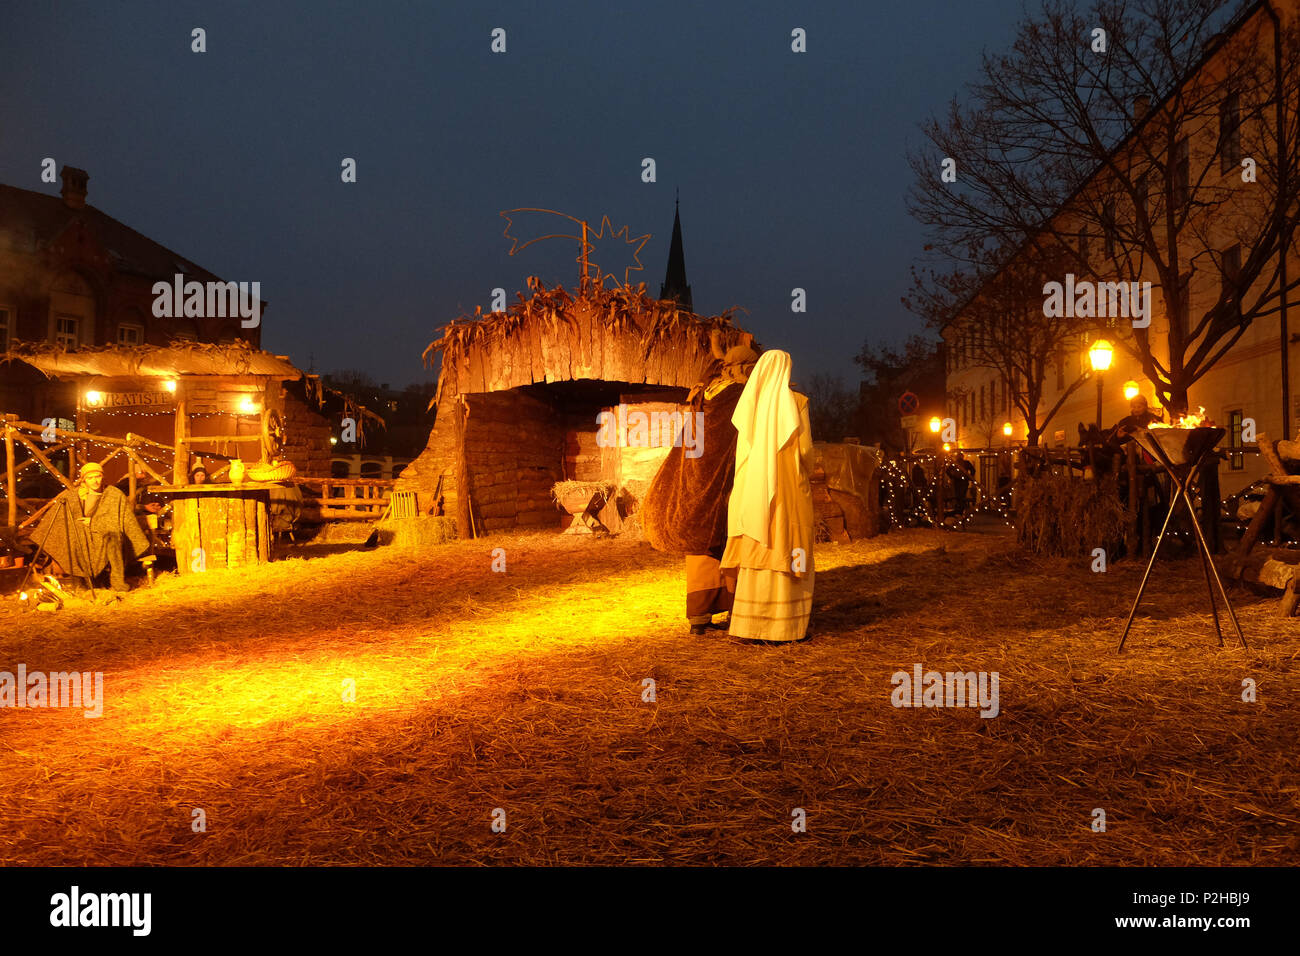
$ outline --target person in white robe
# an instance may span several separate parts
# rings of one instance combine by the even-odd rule
[[[728,540],[720,566],[739,569],[729,632],[734,637],[751,640],[784,642],[801,640],[807,635],[814,587],[814,516],[810,480],[814,456],[806,397],[790,389],[791,358],[785,351],[771,350],[762,354],[744,389],[732,418],[738,432],[735,477],[728,508]]]

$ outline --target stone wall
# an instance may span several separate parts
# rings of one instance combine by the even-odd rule
[[[564,419],[552,404],[514,389],[504,392],[468,396],[469,414],[465,438],[475,525],[488,532],[515,527],[557,527],[561,514],[551,495],[552,486],[563,478],[562,464],[565,439]]]
[[[283,423],[286,435],[283,457],[295,465],[299,476],[306,477],[330,477],[333,450],[329,440],[331,436],[331,422],[315,409],[305,404],[290,392],[286,391],[284,397]]]

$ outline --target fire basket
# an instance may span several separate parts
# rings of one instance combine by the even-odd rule
[[[1173,491],[1165,521],[1152,552],[1133,605],[1128,616],[1118,650],[1122,651],[1163,540],[1170,526],[1173,515],[1180,502],[1186,505],[1201,560],[1210,600],[1210,605],[1219,645],[1223,647],[1223,636],[1215,596],[1216,585],[1243,647],[1248,646],[1213,561],[1213,557],[1197,518],[1190,493],[1201,463],[1225,435],[1225,429],[1209,426],[1173,427],[1137,430],[1133,436],[1138,445],[1154,458],[1169,475]]]

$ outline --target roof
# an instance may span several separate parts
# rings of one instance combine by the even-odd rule
[[[526,282],[532,294],[527,300],[521,295],[507,310],[483,315],[480,308],[468,321],[456,321],[444,327],[442,336],[425,350],[426,362],[441,352],[442,363],[435,405],[448,386],[461,393],[498,391],[533,384],[581,380],[607,381],[691,388],[712,359],[711,340],[716,331],[723,349],[751,337],[733,325],[729,310],[715,317],[698,316],[669,300],[655,300],[646,294],[644,283],[612,289],[590,284],[574,296],[560,286],[550,289],[534,276]]]
[[[91,205],[78,208],[69,207],[59,195],[48,194],[0,184],[0,232],[9,232],[26,241],[34,241],[38,248],[46,247],[76,221],[83,221],[108,252],[116,270],[151,278],[170,279],[178,272],[200,281],[218,281],[219,277],[175,252],[136,231]]]
[[[688,310],[693,310],[693,306],[690,287],[686,280],[682,234],[678,207],[675,204],[675,214],[669,254],[664,282],[661,287],[660,298],[674,300]]]
[[[37,369],[49,377],[112,376],[253,375],[265,376],[281,380],[298,380],[305,375],[285,357],[254,349],[244,343],[225,345],[198,343],[166,347],[144,346],[103,346],[64,351],[51,344],[14,342],[7,353],[0,354],[0,361],[20,361]]]

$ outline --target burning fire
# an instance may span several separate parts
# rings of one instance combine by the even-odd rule
[[[1195,413],[1190,413],[1182,415],[1174,424],[1168,424],[1161,422],[1152,422],[1149,427],[1151,429],[1170,428],[1183,428],[1188,429],[1200,427],[1205,421],[1205,410],[1202,405]]]

